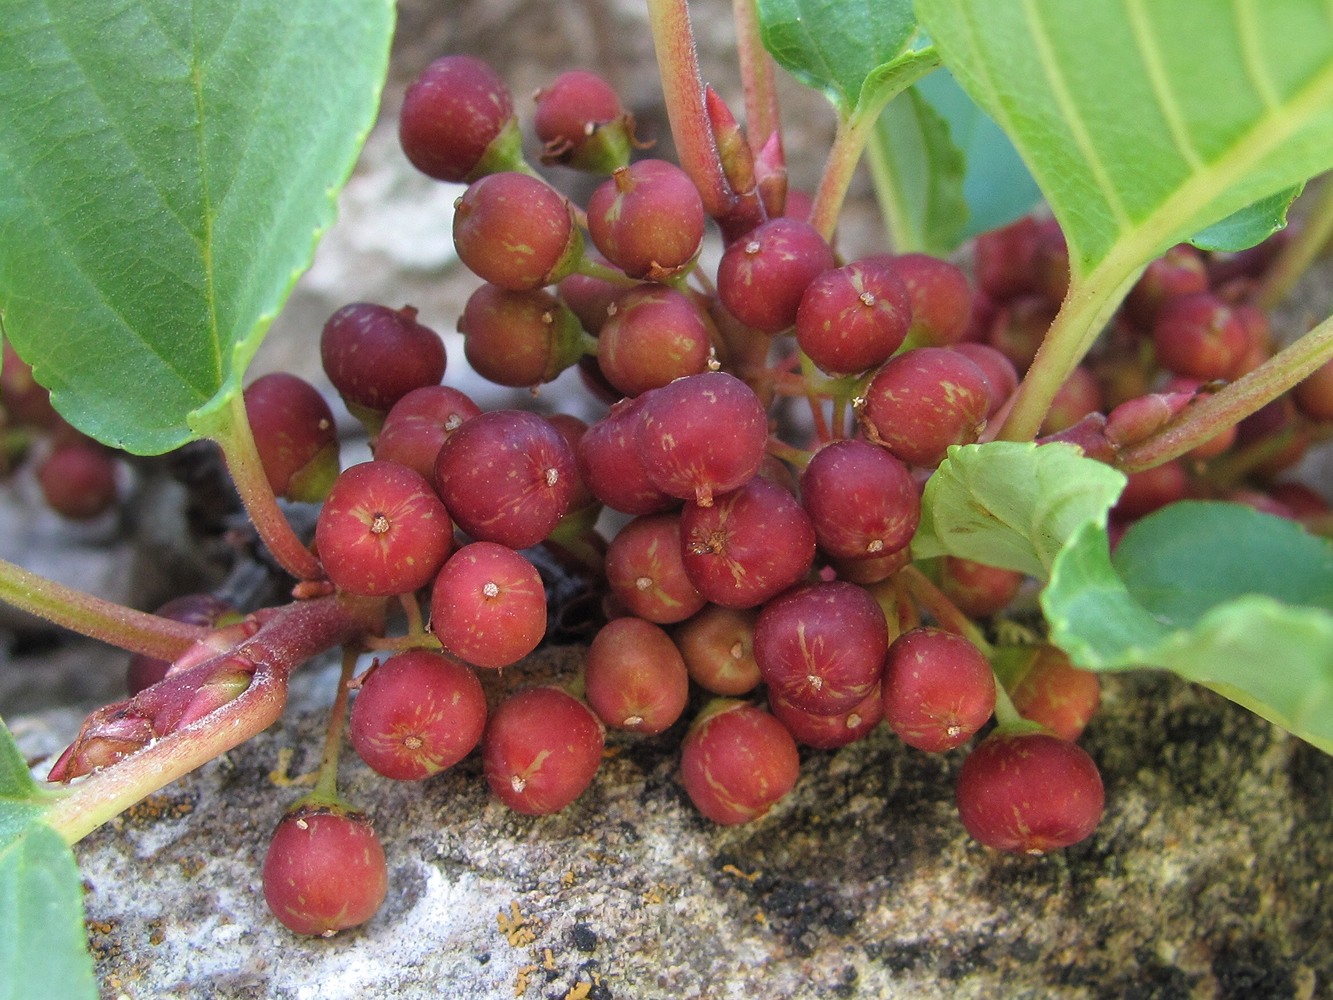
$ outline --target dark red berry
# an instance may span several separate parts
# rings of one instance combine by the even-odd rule
[[[412,469],[388,461],[372,461],[352,466],[338,476],[317,518],[315,539],[321,562],[330,580],[342,591],[365,596],[388,596],[415,591],[429,583],[454,547],[450,515],[428,482]]]
[[[511,94],[500,76],[485,61],[466,55],[448,55],[433,61],[406,90],[399,120],[399,140],[406,155],[417,169],[438,180],[456,182],[466,181],[483,172],[491,159],[504,159],[496,147],[504,145],[502,136],[512,131],[517,141],[517,130]]]
[[[366,922],[377,912],[387,893],[387,864],[385,854],[368,818],[362,813],[329,806],[301,806],[284,816],[274,832],[263,865],[263,886],[265,899],[272,913],[287,927],[298,934],[328,936]]]
[[[349,738],[360,757],[376,772],[395,780],[421,780],[460,762],[480,741],[487,715],[485,694],[472,668],[438,652],[410,649],[375,665],[361,682],[352,705],[348,727]]]
[[[1077,745],[1047,733],[1034,731],[1010,733],[999,729],[980,743],[964,760],[956,787],[956,799],[960,817],[969,834],[984,845],[1003,851],[1040,854],[1074,844],[1090,836],[1100,821],[1104,806],[1104,788],[1097,767],[1088,754]]]

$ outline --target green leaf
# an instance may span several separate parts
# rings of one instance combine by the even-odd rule
[[[869,80],[875,86],[883,86],[886,69],[899,61],[913,59],[913,49],[921,44],[912,0],[878,0],[874,3],[849,4],[841,0],[757,0],[762,40],[777,62],[805,84],[825,92],[846,118],[863,99],[863,91]]]
[[[1257,245],[1269,236],[1285,227],[1290,206],[1303,190],[1305,184],[1300,184],[1264,199],[1236,212],[1193,236],[1188,242],[1203,250],[1233,252]]]
[[[1123,279],[1160,252],[1255,202],[1288,189],[1333,165],[1333,13],[1323,0],[1290,0],[1260,4],[1200,3],[1195,0],[1084,0],[1075,11],[1063,0],[997,3],[992,0],[917,0],[917,14],[944,61],[967,92],[1011,136],[1069,239],[1074,280],[1084,277],[1115,255],[1108,280]]]
[[[952,144],[961,152],[964,162],[962,193],[967,209],[966,223],[959,238],[966,239],[1009,223],[1033,210],[1041,201],[1041,193],[1011,141],[995,123],[959,86],[951,73],[942,68],[921,80],[914,89],[945,121]]]
[[[1133,525],[1124,535],[1112,560],[1105,530],[1095,522],[1084,525],[1056,560],[1040,601],[1050,627],[1050,638],[1080,665],[1098,671],[1155,665],[1213,689],[1326,751],[1333,754],[1333,546],[1289,522],[1239,505],[1213,502],[1184,502],[1171,505]]]
[[[963,198],[964,159],[950,140],[948,125],[913,88],[889,103],[877,120],[867,145],[867,156],[881,209],[886,215],[896,252],[922,252],[943,256],[959,246],[968,216],[968,208]]]
[[[0,1000],[30,1000],[41,996],[66,1000],[94,1000],[99,995],[87,946],[83,917],[81,881],[71,850],[54,830],[37,820],[26,825],[21,834],[0,841],[0,970]]]
[[[60,835],[39,819],[51,797],[34,781],[8,729],[0,721],[0,970],[0,1000],[28,1000],[35,997],[94,998],[98,995],[84,933],[81,881],[72,854]]]
[[[0,0],[0,303],[8,335],[67,419],[101,441],[139,453],[161,453],[197,436],[240,388],[245,367],[334,215],[335,197],[348,175],[376,113],[394,18],[391,0],[105,0],[93,6]]]
[[[48,797],[32,777],[24,760],[7,727],[0,719],[0,844],[4,844],[21,832],[33,818],[40,814]]]
[[[1106,465],[1086,457],[1073,445],[1054,443],[1040,446],[1032,442],[995,442],[953,448],[925,486],[920,526],[911,546],[914,559],[949,554],[1045,578],[1058,553],[1084,523],[1104,524],[1107,512],[1122,492],[1126,476]]]

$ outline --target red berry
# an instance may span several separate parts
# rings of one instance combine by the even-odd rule
[[[458,526],[474,539],[495,542],[517,549],[536,545],[548,536],[568,510],[578,482],[573,450],[560,432],[549,421],[535,413],[519,410],[491,410],[465,421],[441,446],[434,470],[434,485]]]
[[[799,775],[799,754],[793,736],[773,715],[745,702],[720,699],[707,707],[694,722],[681,745],[681,780],[692,802],[707,818],[719,824],[734,825],[760,818],[792,790]]]
[[[512,810],[531,815],[544,815],[559,811],[577,799],[591,784],[600,763],[604,745],[603,727],[589,707],[566,691],[553,687],[537,687],[518,692],[500,703],[488,724],[481,746],[485,773],[491,792]]]
[[[377,912],[387,893],[387,866],[385,854],[368,818],[362,813],[329,807],[303,806],[284,816],[274,833],[263,864],[263,885],[265,898],[272,913],[287,927],[298,934],[328,936],[366,922]]]
[[[755,657],[769,690],[798,709],[828,715],[851,710],[878,685],[888,645],[886,622],[878,603],[864,588],[845,582],[833,581],[800,585],[768,602],[760,613],[755,628]]]
[[[659,281],[682,272],[692,263],[702,244],[706,221],[701,197],[686,173],[676,165],[664,160],[645,159],[615,170],[611,178],[596,189],[587,202],[588,229],[594,245],[614,265],[631,277]]]
[[[612,620],[600,629],[588,647],[585,663],[585,696],[589,705],[607,726],[651,735],[663,732],[679,718],[686,706],[689,689],[689,677],[679,650],[661,627],[639,618],[625,617]]]
[[[106,447],[89,439],[76,438],[58,443],[40,462],[36,469],[36,477],[46,503],[55,512],[68,520],[84,521],[93,519],[109,511],[115,504],[118,494],[116,458]]]
[[[768,416],[755,391],[735,376],[722,372],[707,372],[681,378],[645,394],[635,443],[646,474],[655,487],[672,496],[692,500],[704,507],[712,503],[713,497],[738,488],[757,473],[764,458],[768,437]]]
[[[320,352],[324,371],[354,415],[378,424],[384,413],[412,389],[440,383],[446,367],[445,347],[438,333],[416,321],[417,310],[410,305],[398,310],[371,303],[353,303],[339,309],[326,322],[321,333]]]
[[[763,679],[753,653],[754,629],[758,613],[757,609],[732,609],[709,603],[703,609],[676,627],[673,638],[681,652],[691,679],[702,688],[714,694],[732,697],[747,694],[759,685]]]
[[[795,324],[801,300],[807,288],[818,275],[837,266],[833,251],[813,225],[793,218],[780,217],[763,223],[728,247],[719,264],[717,278],[718,295],[726,309],[742,323],[763,332],[776,334]]]
[[[971,836],[985,845],[1002,851],[1039,854],[1073,844],[1088,837],[1100,822],[1104,806],[1104,788],[1097,767],[1088,754],[1076,745],[1048,733],[1032,731],[1013,733],[998,730],[981,742],[964,760],[956,785],[956,802],[962,822]]]
[[[463,759],[480,741],[487,715],[485,694],[472,668],[439,653],[426,650],[411,650],[394,655],[374,666],[362,681],[352,704],[348,728],[349,738],[360,757],[377,772],[395,780],[420,780],[434,775]]]
[[[373,461],[349,467],[338,476],[317,518],[315,539],[321,562],[330,580],[342,591],[365,596],[388,596],[416,591],[430,582],[453,548],[452,526],[448,512],[427,481],[412,469],[391,462]]]
[[[933,627],[918,627],[903,633],[889,646],[882,686],[885,719],[905,744],[936,753],[954,748],[969,740],[989,719],[995,708],[996,691],[994,675],[989,662],[976,646],[962,636]]]
[[[245,389],[243,396],[247,415],[265,474],[275,495],[302,502],[319,502],[325,498],[340,469],[338,431],[332,409],[314,386],[298,376],[282,372],[274,372],[260,377]]]
[[[506,171],[488,175],[472,183],[456,203],[452,224],[453,238],[460,259],[475,275],[504,289],[516,291],[535,289],[557,282],[574,270],[581,258],[582,238],[568,200],[545,182],[525,173]]]
[[[483,170],[502,135],[516,129],[512,98],[503,80],[485,61],[466,55],[448,55],[433,61],[407,89],[399,118],[399,139],[406,156],[421,172],[439,180],[457,182],[468,180]]]
[[[487,668],[499,668],[513,664],[536,648],[546,632],[547,608],[544,585],[536,568],[519,553],[502,544],[480,541],[464,545],[444,565],[434,581],[431,599],[431,630],[446,649],[471,664]]]

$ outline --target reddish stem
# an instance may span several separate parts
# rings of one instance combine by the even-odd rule
[[[1250,372],[1211,395],[1192,404],[1160,431],[1120,451],[1114,464],[1123,471],[1131,472],[1153,467],[1185,453],[1251,414],[1290,389],[1333,356],[1333,318],[1330,318]]]
[[[48,811],[44,819],[71,844],[152,793],[263,731],[280,717],[286,701],[288,679],[292,670],[324,651],[382,627],[384,601],[331,596],[270,610],[257,633],[220,657],[244,656],[256,665],[253,680],[242,694],[203,718],[157,740],[114,765],[84,777]]]
[[[733,14],[737,31],[737,49],[744,99],[747,137],[752,150],[757,157],[770,136],[780,131],[780,116],[778,98],[774,81],[773,60],[762,44],[756,0],[733,0]]]
[[[192,644],[208,635],[211,630],[203,626],[193,625],[138,611],[58,583],[0,559],[0,601],[83,635],[103,641],[129,651],[171,661],[187,650]]]

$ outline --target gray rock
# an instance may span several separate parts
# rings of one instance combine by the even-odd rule
[[[1333,860],[1333,760],[1212,694],[1154,674],[1110,678],[1104,706],[1083,740],[1105,774],[1108,806],[1104,822],[1089,841],[1039,859],[1000,855],[971,842],[956,819],[951,788],[963,751],[933,756],[903,747],[883,726],[862,743],[834,752],[806,752],[797,789],[762,821],[732,829],[715,826],[695,813],[675,778],[679,728],[653,739],[615,737],[593,788],[559,815],[537,819],[513,814],[488,796],[476,756],[425,783],[401,784],[377,777],[349,753],[342,769],[342,792],[372,814],[390,860],[391,896],[367,926],[326,940],[297,939],[266,911],[258,878],[267,837],[298,789],[283,782],[317,765],[323,712],[298,708],[273,729],[145,802],[78,845],[97,972],[106,997],[451,998],[997,997],[1317,997],[1333,990],[1333,902],[1325,888]],[[577,668],[577,650],[563,650],[524,667],[565,677]],[[310,698],[329,700],[334,675],[325,670],[304,680]]]

